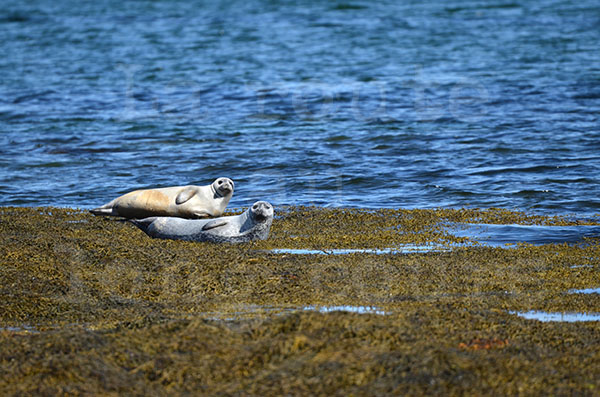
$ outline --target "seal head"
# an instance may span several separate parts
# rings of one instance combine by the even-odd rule
[[[234,191],[235,186],[233,181],[231,179],[224,177],[220,177],[214,181],[211,185],[217,197],[227,197],[228,195],[230,198]]]
[[[269,219],[273,219],[274,211],[272,205],[267,202],[263,201],[259,201],[254,203],[250,209],[250,216],[254,223],[264,223]]]

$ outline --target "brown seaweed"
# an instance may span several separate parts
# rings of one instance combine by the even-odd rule
[[[0,389],[3,395],[41,394],[163,395],[168,394],[280,395],[503,394],[600,394],[600,327],[597,321],[572,323],[529,321],[514,314],[519,311],[600,312],[600,295],[568,293],[572,289],[600,287],[600,244],[593,238],[581,244],[518,245],[512,249],[456,245],[466,241],[452,235],[443,225],[452,222],[570,225],[583,224],[565,217],[548,217],[501,209],[375,210],[292,207],[278,211],[269,240],[242,244],[215,244],[151,239],[129,223],[95,217],[74,209],[4,207],[0,211]],[[451,249],[409,254],[294,255],[270,253],[273,248],[300,248],[318,250],[397,247],[405,244],[446,246]],[[343,311],[343,307],[378,307],[378,312]],[[340,306],[342,310],[320,311],[314,308]],[[582,223],[598,224],[595,218]]]

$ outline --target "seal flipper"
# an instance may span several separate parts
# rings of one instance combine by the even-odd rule
[[[224,226],[228,224],[230,222],[223,220],[216,219],[207,223],[203,226],[202,231],[205,231],[210,230],[215,228]]]
[[[93,214],[94,215],[99,216],[103,215],[106,216],[110,216],[112,215],[117,216],[119,215],[116,211],[114,207],[110,203],[103,206],[93,209],[92,208],[89,212]]]
[[[179,205],[184,203],[191,199],[197,192],[197,188],[193,187],[186,187],[178,194],[175,200],[176,204]]]
[[[136,226],[150,236],[153,237],[149,232],[149,228],[151,225],[156,219],[156,217],[147,217],[149,218],[139,219],[128,219],[129,222]]]

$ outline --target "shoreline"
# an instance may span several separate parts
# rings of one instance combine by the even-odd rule
[[[231,245],[151,239],[128,223],[93,216],[84,210],[43,207],[0,207],[0,344],[0,364],[7,375],[0,382],[2,394],[34,393],[173,394],[369,394],[491,394],[592,393],[600,391],[600,386],[600,332],[597,321],[542,321],[520,317],[517,313],[600,313],[600,294],[573,292],[600,287],[598,237],[587,239],[584,244],[518,244],[510,249],[471,245],[441,252],[387,253],[352,252],[343,255],[275,253],[267,251],[277,248],[322,250],[359,248],[378,249],[405,244],[449,244],[456,241],[442,226],[445,222],[463,220],[564,225],[568,220],[502,210],[374,210],[297,207],[279,213],[268,241]]]

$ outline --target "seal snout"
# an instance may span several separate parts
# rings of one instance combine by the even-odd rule
[[[273,216],[273,207],[269,203],[262,201],[254,203],[251,209],[254,219],[258,222],[263,222]]]
[[[234,190],[234,184],[232,180],[231,179],[222,177],[223,178],[218,178],[215,182],[214,181],[215,189],[221,196],[225,196],[233,192]]]

